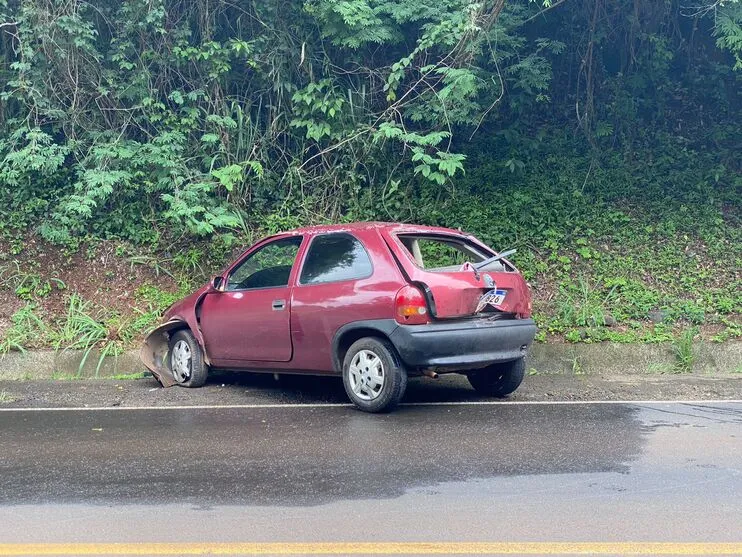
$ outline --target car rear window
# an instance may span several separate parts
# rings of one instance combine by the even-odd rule
[[[315,284],[359,279],[369,277],[372,273],[372,265],[369,257],[361,242],[351,235],[344,233],[317,236],[311,243],[300,277],[300,284]]]
[[[472,244],[462,239],[444,236],[405,234],[401,234],[397,237],[419,267],[431,271],[447,271],[458,270],[465,262],[478,263],[490,256],[485,254]]]

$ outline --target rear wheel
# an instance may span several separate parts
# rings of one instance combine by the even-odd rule
[[[367,412],[386,412],[394,408],[400,401],[406,388],[407,380],[407,374],[400,361],[393,346],[388,341],[371,337],[367,337],[356,341],[349,349],[344,359],[343,368],[343,381],[346,392],[351,401],[360,409]]]
[[[179,330],[170,337],[168,358],[169,368],[175,381],[181,386],[190,387],[200,387],[205,383],[208,375],[208,366],[204,363],[202,350],[190,331],[186,330]]]
[[[479,393],[486,396],[505,397],[512,393],[519,387],[523,380],[525,375],[525,358],[521,358],[508,362],[494,364],[486,368],[472,372],[467,375],[469,381],[473,388]]]

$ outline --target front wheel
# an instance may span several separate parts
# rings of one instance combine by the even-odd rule
[[[523,380],[525,375],[525,358],[519,358],[519,359],[507,362],[494,364],[486,368],[472,372],[467,375],[469,381],[473,388],[479,393],[486,396],[505,397],[512,393],[519,387]]]
[[[186,330],[179,330],[171,336],[169,344],[168,362],[171,373],[177,384],[187,387],[200,387],[205,383],[208,375],[208,367],[203,360],[203,353],[200,346],[190,331]]]
[[[371,337],[367,337],[356,341],[349,349],[344,359],[343,368],[343,381],[346,392],[351,401],[361,410],[374,413],[390,411],[399,403],[405,391],[407,382],[407,374],[400,361],[393,346],[388,341]]]

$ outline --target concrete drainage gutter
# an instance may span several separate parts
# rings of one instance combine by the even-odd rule
[[[527,369],[534,374],[574,375],[581,374],[614,375],[659,374],[674,371],[676,361],[669,344],[631,344],[609,343],[585,344],[554,344],[538,343],[533,345],[528,356]],[[36,350],[23,353],[13,352],[0,356],[0,380],[30,380],[62,378],[101,378],[140,373],[146,371],[139,359],[139,350],[127,351],[116,357],[105,358],[99,367],[99,354],[92,350],[86,357],[83,351],[55,351]],[[742,341],[730,341],[723,343],[695,343],[694,348],[694,360],[692,372],[698,374],[720,375],[742,373]]]

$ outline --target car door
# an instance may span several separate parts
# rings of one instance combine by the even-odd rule
[[[209,292],[202,304],[200,322],[208,354],[214,364],[237,365],[241,362],[289,362],[292,356],[292,345],[290,331],[290,277],[302,239],[299,235],[277,239],[260,246],[231,268],[224,280],[224,291]]]
[[[356,235],[347,232],[339,232],[317,235],[308,245],[301,270],[292,293],[292,333],[295,352],[294,367],[299,370],[333,372],[332,342],[335,334],[342,325],[361,320],[376,319],[392,316],[394,295],[399,288],[399,279],[395,282],[387,280],[389,271],[378,255],[375,260],[377,267],[371,264],[375,246],[366,239],[365,245]]]

